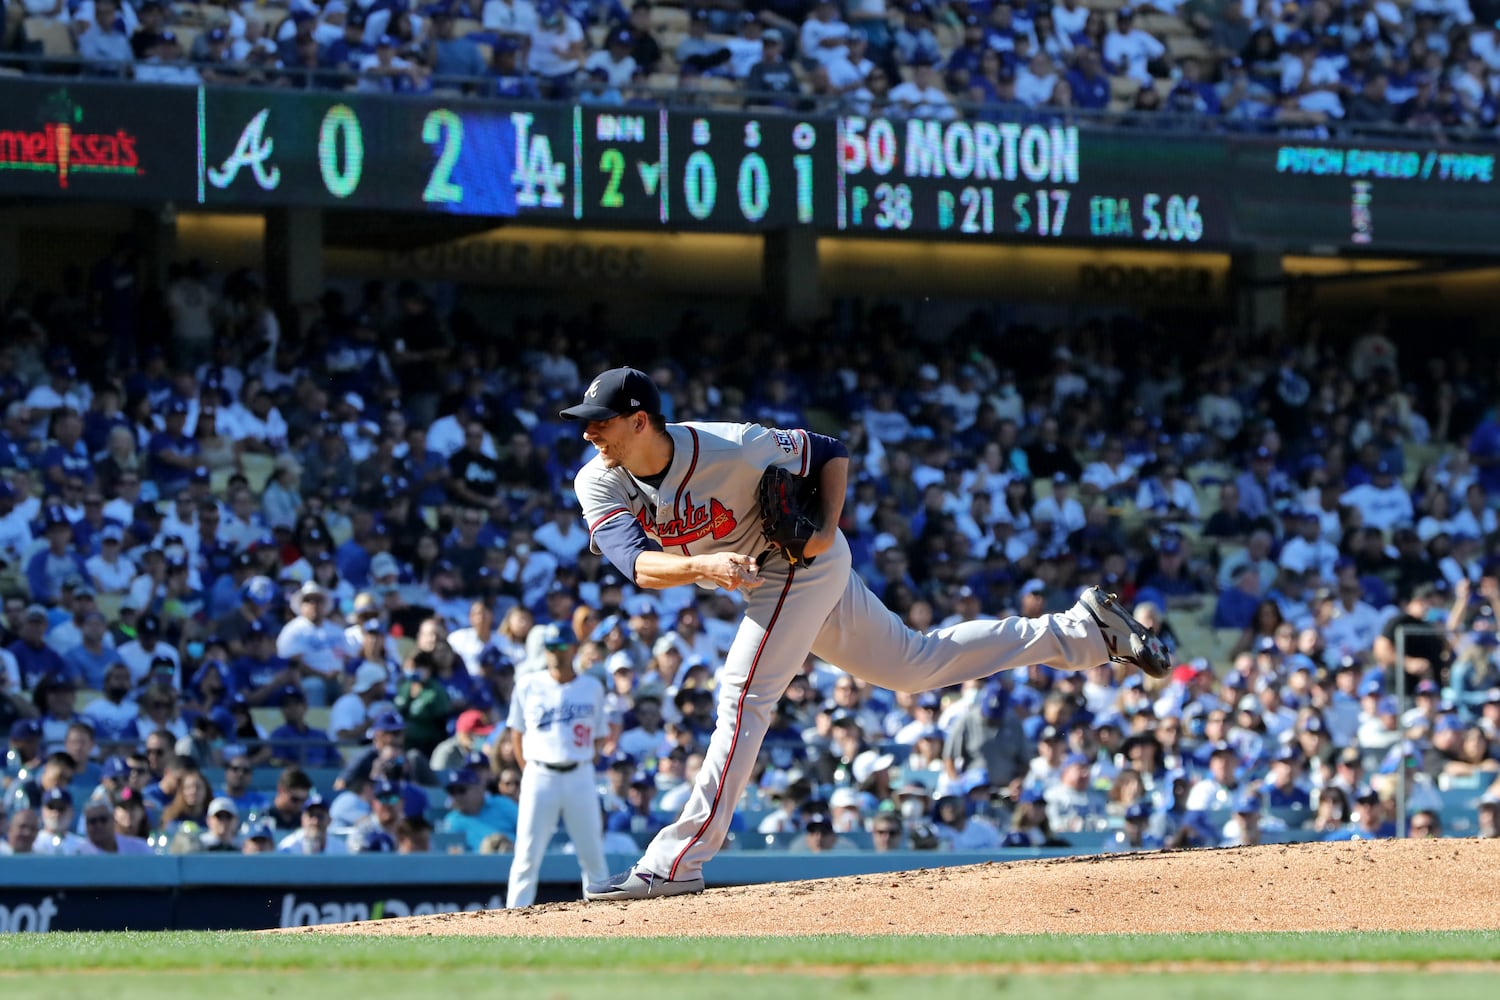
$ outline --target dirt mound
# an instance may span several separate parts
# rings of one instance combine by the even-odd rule
[[[1312,844],[1027,861],[709,890],[700,895],[611,904],[560,903],[514,911],[449,914],[297,929],[286,932],[398,935],[596,936],[871,934],[939,933],[968,934],[1482,929],[1500,927],[1500,887],[1490,875],[1500,869],[1500,841],[1454,840]]]

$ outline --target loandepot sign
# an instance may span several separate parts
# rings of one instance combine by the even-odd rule
[[[497,894],[482,902],[421,902],[415,903],[393,898],[374,902],[336,901],[321,902],[299,901],[295,892],[282,895],[279,926],[283,928],[324,924],[359,922],[389,918],[428,915],[437,913],[468,912],[504,909],[503,899]]]

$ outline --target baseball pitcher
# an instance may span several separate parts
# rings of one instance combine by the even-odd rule
[[[747,608],[720,674],[717,724],[683,814],[661,831],[632,869],[586,887],[589,900],[634,899],[697,892],[704,888],[703,865],[718,851],[748,780],[776,703],[810,652],[875,685],[902,691],[924,691],[1036,663],[1080,671],[1110,660],[1134,664],[1152,676],[1164,676],[1169,667],[1163,647],[1112,598],[1094,587],[1066,614],[967,622],[923,633],[911,630],[852,573],[849,547],[837,528],[846,492],[848,453],[839,440],[799,429],[768,429],[754,424],[664,422],[658,390],[645,373],[629,367],[606,371],[590,383],[581,402],[562,411],[562,418],[584,422],[583,436],[599,453],[575,477],[575,488],[594,549],[641,587],[663,589],[690,583],[745,592]],[[772,467],[813,481],[819,510],[796,510],[808,494],[762,481]]]

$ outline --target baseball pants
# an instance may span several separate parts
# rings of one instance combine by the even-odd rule
[[[573,843],[582,874],[582,885],[608,880],[609,873],[603,849],[603,818],[592,765],[586,763],[566,772],[554,771],[532,761],[523,770],[519,795],[517,838],[507,886],[506,908],[530,906],[535,900],[541,863],[560,817]]]
[[[679,818],[659,832],[643,855],[642,866],[669,879],[695,878],[723,843],[735,807],[750,778],[772,713],[791,678],[801,670],[809,651],[861,679],[892,690],[920,692],[1035,664],[1082,671],[1108,661],[1109,655],[1101,633],[1084,612],[963,623],[923,633],[914,631],[883,605],[851,569],[848,544],[840,534],[833,548],[809,565],[793,568],[779,558],[768,560],[762,572],[765,582],[747,595],[747,609],[720,674],[717,723],[690,796]]]

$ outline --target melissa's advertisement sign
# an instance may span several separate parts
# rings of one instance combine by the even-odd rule
[[[194,189],[196,162],[188,153],[195,147],[196,91],[192,88],[108,88],[91,84],[60,85],[54,82],[8,82],[5,101],[0,103],[0,191],[9,196],[26,195],[147,201],[170,200]]]

